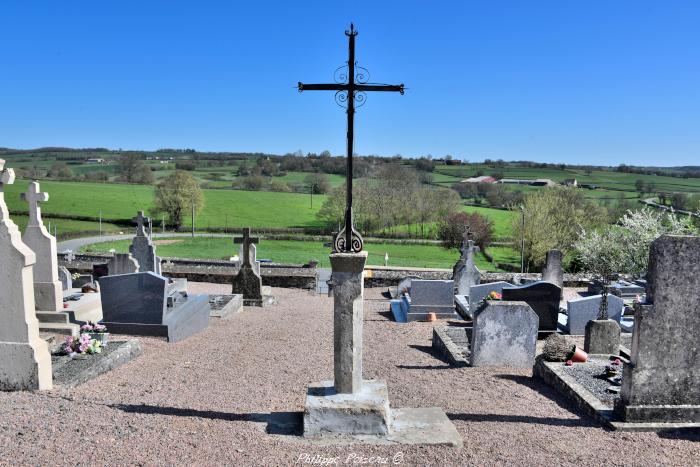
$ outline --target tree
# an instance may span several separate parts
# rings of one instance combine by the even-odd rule
[[[574,246],[577,251],[584,269],[592,273],[604,281],[609,281],[615,274],[626,274],[635,277],[639,277],[647,270],[649,251],[652,242],[663,234],[686,235],[699,233],[689,217],[679,217],[673,214],[665,214],[647,209],[633,211],[628,211],[617,224],[598,229],[584,230]]]
[[[635,182],[635,187],[636,191],[640,193],[640,195],[643,195],[647,189],[646,185],[644,181],[638,178]]]
[[[574,242],[579,238],[580,232],[604,224],[606,219],[606,214],[603,208],[585,198],[581,191],[570,187],[552,187],[527,194],[523,200],[523,205],[525,214],[525,228],[523,233],[521,222],[521,216],[515,216],[513,220],[514,238],[519,239],[524,233],[526,257],[530,263],[539,266],[543,264],[547,252],[552,249],[559,249],[565,254],[572,249]]]
[[[71,169],[67,165],[66,163],[60,162],[55,162],[50,168],[47,175],[51,178],[60,178],[64,179],[73,177],[73,173]]]
[[[149,167],[144,163],[142,154],[131,152],[120,154],[118,165],[118,170],[120,174],[120,180],[130,183],[148,184],[152,184],[155,179]]]
[[[203,194],[196,179],[188,173],[183,171],[176,171],[172,174],[167,176],[160,180],[156,186],[154,193],[155,214],[164,213],[168,215],[169,223],[177,229],[182,227],[184,217],[191,211],[194,204],[195,211],[200,211],[204,205],[204,199]]]
[[[460,249],[465,229],[468,226],[470,230],[470,237],[476,245],[485,250],[492,240],[493,232],[493,224],[491,220],[484,216],[478,213],[471,213],[459,212],[445,216],[439,221],[438,230],[438,238],[442,241],[441,245],[446,249]]]
[[[324,194],[330,191],[331,186],[327,174],[323,173],[309,173],[304,179],[304,183],[309,189],[313,194]]]

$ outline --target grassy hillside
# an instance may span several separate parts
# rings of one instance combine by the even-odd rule
[[[196,225],[202,228],[211,227],[243,226],[281,228],[300,227],[320,227],[320,223],[314,215],[326,198],[322,195],[314,196],[314,209],[310,209],[309,196],[304,194],[264,192],[255,192],[232,190],[204,190],[205,206],[203,212],[197,214]],[[41,182],[41,189],[50,194],[50,200],[42,205],[43,213],[88,216],[97,219],[101,209],[104,220],[132,219],[138,210],[150,211],[153,200],[153,188],[149,186],[72,182],[47,182]],[[6,187],[6,198],[9,208],[16,211],[27,211],[27,203],[20,201],[20,193],[26,191],[28,181],[20,180]],[[190,218],[185,218],[185,225],[191,225]]]
[[[449,251],[435,245],[406,245],[382,243],[367,243],[364,248],[369,252],[367,265],[383,265],[385,252],[389,254],[389,265],[438,268],[452,268],[459,255],[455,250]],[[177,237],[168,239],[168,243],[156,246],[159,256],[213,259],[227,259],[237,253],[238,249],[229,238],[198,237],[192,238]],[[305,263],[312,259],[318,260],[322,267],[329,267],[328,255],[330,250],[321,242],[307,241],[284,241],[263,239],[257,246],[258,258],[283,263]],[[121,252],[127,252],[130,241],[105,242],[91,245],[81,251],[107,252],[111,249]],[[489,248],[497,262],[507,262],[516,263],[520,260],[517,252],[509,248]],[[480,253],[477,258],[477,266],[482,270],[495,270],[494,266],[486,261]]]

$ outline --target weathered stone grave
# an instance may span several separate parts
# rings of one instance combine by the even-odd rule
[[[561,294],[561,289],[557,286],[548,282],[539,281],[534,283],[516,287],[510,287],[502,289],[502,299],[505,301],[523,301],[527,303],[537,315],[539,319],[539,328],[541,336],[542,335],[557,331],[558,322],[559,306]]]
[[[166,337],[170,343],[184,339],[208,326],[210,314],[209,299],[208,295],[198,295],[190,296],[181,290],[179,283],[172,283],[166,278],[152,272],[142,272],[138,273],[106,276],[101,279],[101,294],[103,322],[112,333]]]
[[[700,308],[700,237],[663,235],[652,243],[649,260],[647,302],[636,309],[630,364],[624,366],[620,399],[616,405],[616,411],[625,422],[650,423],[700,423],[700,347],[697,342],[700,331],[700,320],[697,315]]]
[[[108,261],[107,265],[108,275],[132,274],[133,273],[140,272],[138,262],[131,253],[114,253],[113,257]]]
[[[520,301],[487,301],[474,312],[474,322],[470,341],[471,345],[470,366],[504,366],[524,368],[531,368],[534,363],[538,333],[538,316],[527,303]]]
[[[585,325],[590,321],[597,319],[599,309],[602,297],[601,295],[594,295],[592,296],[582,297],[567,301],[567,321],[565,329],[570,335],[585,335]],[[623,313],[624,307],[624,301],[620,298],[611,294],[607,295],[608,313],[609,318],[619,323]]]
[[[462,245],[460,250],[461,254],[460,258],[453,268],[453,278],[455,285],[455,295],[467,296],[471,286],[480,284],[481,273],[474,263],[474,256],[480,249],[475,246],[473,241],[468,239],[468,231],[465,231],[465,235],[463,239]]]
[[[232,293],[243,295],[244,306],[252,306],[263,307],[274,303],[274,298],[271,294],[271,288],[262,286],[262,279],[259,273],[259,264],[255,259],[256,250],[253,245],[259,242],[259,238],[250,236],[251,228],[243,228],[243,236],[234,238],[234,243],[240,243],[242,252],[241,266],[237,274],[233,277],[232,284]],[[257,263],[257,270],[255,264],[255,263]]]
[[[39,335],[39,327],[35,312],[34,283],[32,268],[36,260],[35,253],[23,242],[18,228],[10,218],[4,196],[4,185],[14,183],[14,170],[4,168],[5,161],[0,159],[0,324],[0,390],[45,390],[52,389],[51,359],[47,344]]]
[[[129,251],[133,256],[139,266],[139,272],[145,272],[150,271],[161,275],[161,259],[156,254],[156,248],[153,244],[150,237],[150,232],[146,231],[147,226],[150,225],[150,219],[144,216],[143,211],[138,211],[137,215],[133,220],[137,223],[136,234],[130,246]]]
[[[542,281],[550,282],[556,285],[561,289],[563,289],[563,282],[564,272],[562,263],[563,259],[562,251],[554,249],[547,252],[545,265],[542,272]]]
[[[64,266],[59,266],[58,271],[58,278],[61,283],[63,291],[71,289],[73,286],[72,275],[68,269]]]

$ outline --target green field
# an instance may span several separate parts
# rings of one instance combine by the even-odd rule
[[[98,234],[100,227],[98,222],[88,221],[83,221],[59,218],[53,218],[49,216],[42,216],[44,224],[48,230],[50,226],[52,236],[57,231],[59,239],[63,237],[67,234],[71,234],[79,232],[92,232]],[[116,233],[129,230],[114,224],[102,222],[102,233]],[[28,222],[28,216],[22,215],[11,215],[12,221],[18,225],[19,229],[23,232]]]
[[[205,208],[196,217],[196,225],[200,228],[221,227],[219,228],[249,226],[254,228],[271,227],[269,228],[320,227],[322,223],[316,219],[315,214],[325,199],[324,195],[314,196],[314,208],[310,209],[309,196],[305,194],[243,191],[237,190],[204,190]],[[104,221],[132,219],[140,209],[148,213],[153,206],[153,188],[149,186],[137,185],[45,181],[41,183],[41,189],[51,194],[49,201],[42,204],[43,213],[50,214],[77,215],[98,218],[101,210]],[[20,201],[20,193],[26,191],[28,182],[24,180],[18,180],[15,184],[6,186],[6,201],[11,211],[27,211],[27,203]],[[188,216],[185,220],[185,225],[191,225],[191,220]],[[154,223],[158,224],[158,220],[154,218]]]
[[[388,243],[367,243],[364,248],[369,252],[367,265],[383,265],[385,252],[389,254],[389,266],[404,266],[434,268],[452,268],[459,256],[458,251],[448,251],[436,245],[407,245]],[[215,237],[175,237],[170,239],[175,243],[157,245],[157,249],[159,256],[168,257],[214,259],[227,259],[238,252],[238,247],[232,243],[231,238]],[[268,259],[280,263],[305,263],[312,259],[319,260],[321,267],[329,267],[328,248],[318,241],[285,241],[264,239],[257,245],[258,259]],[[80,251],[91,252],[107,252],[113,248],[118,252],[127,252],[130,240],[98,243],[85,247]],[[496,262],[519,263],[519,257],[515,250],[503,247],[488,248]],[[486,261],[480,253],[476,259],[477,265],[482,271],[495,270],[494,266]]]

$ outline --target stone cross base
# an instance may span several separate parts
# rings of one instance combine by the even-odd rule
[[[332,380],[311,384],[308,389],[304,417],[304,437],[316,437],[334,434],[359,435],[386,435],[390,432],[391,422],[391,414],[387,386],[384,381],[370,380],[364,380],[361,391],[352,394],[336,393]]]
[[[0,390],[6,391],[11,390],[49,390],[53,388],[51,359],[46,342],[37,338],[30,343],[0,342],[0,353],[3,357],[0,361]]]

